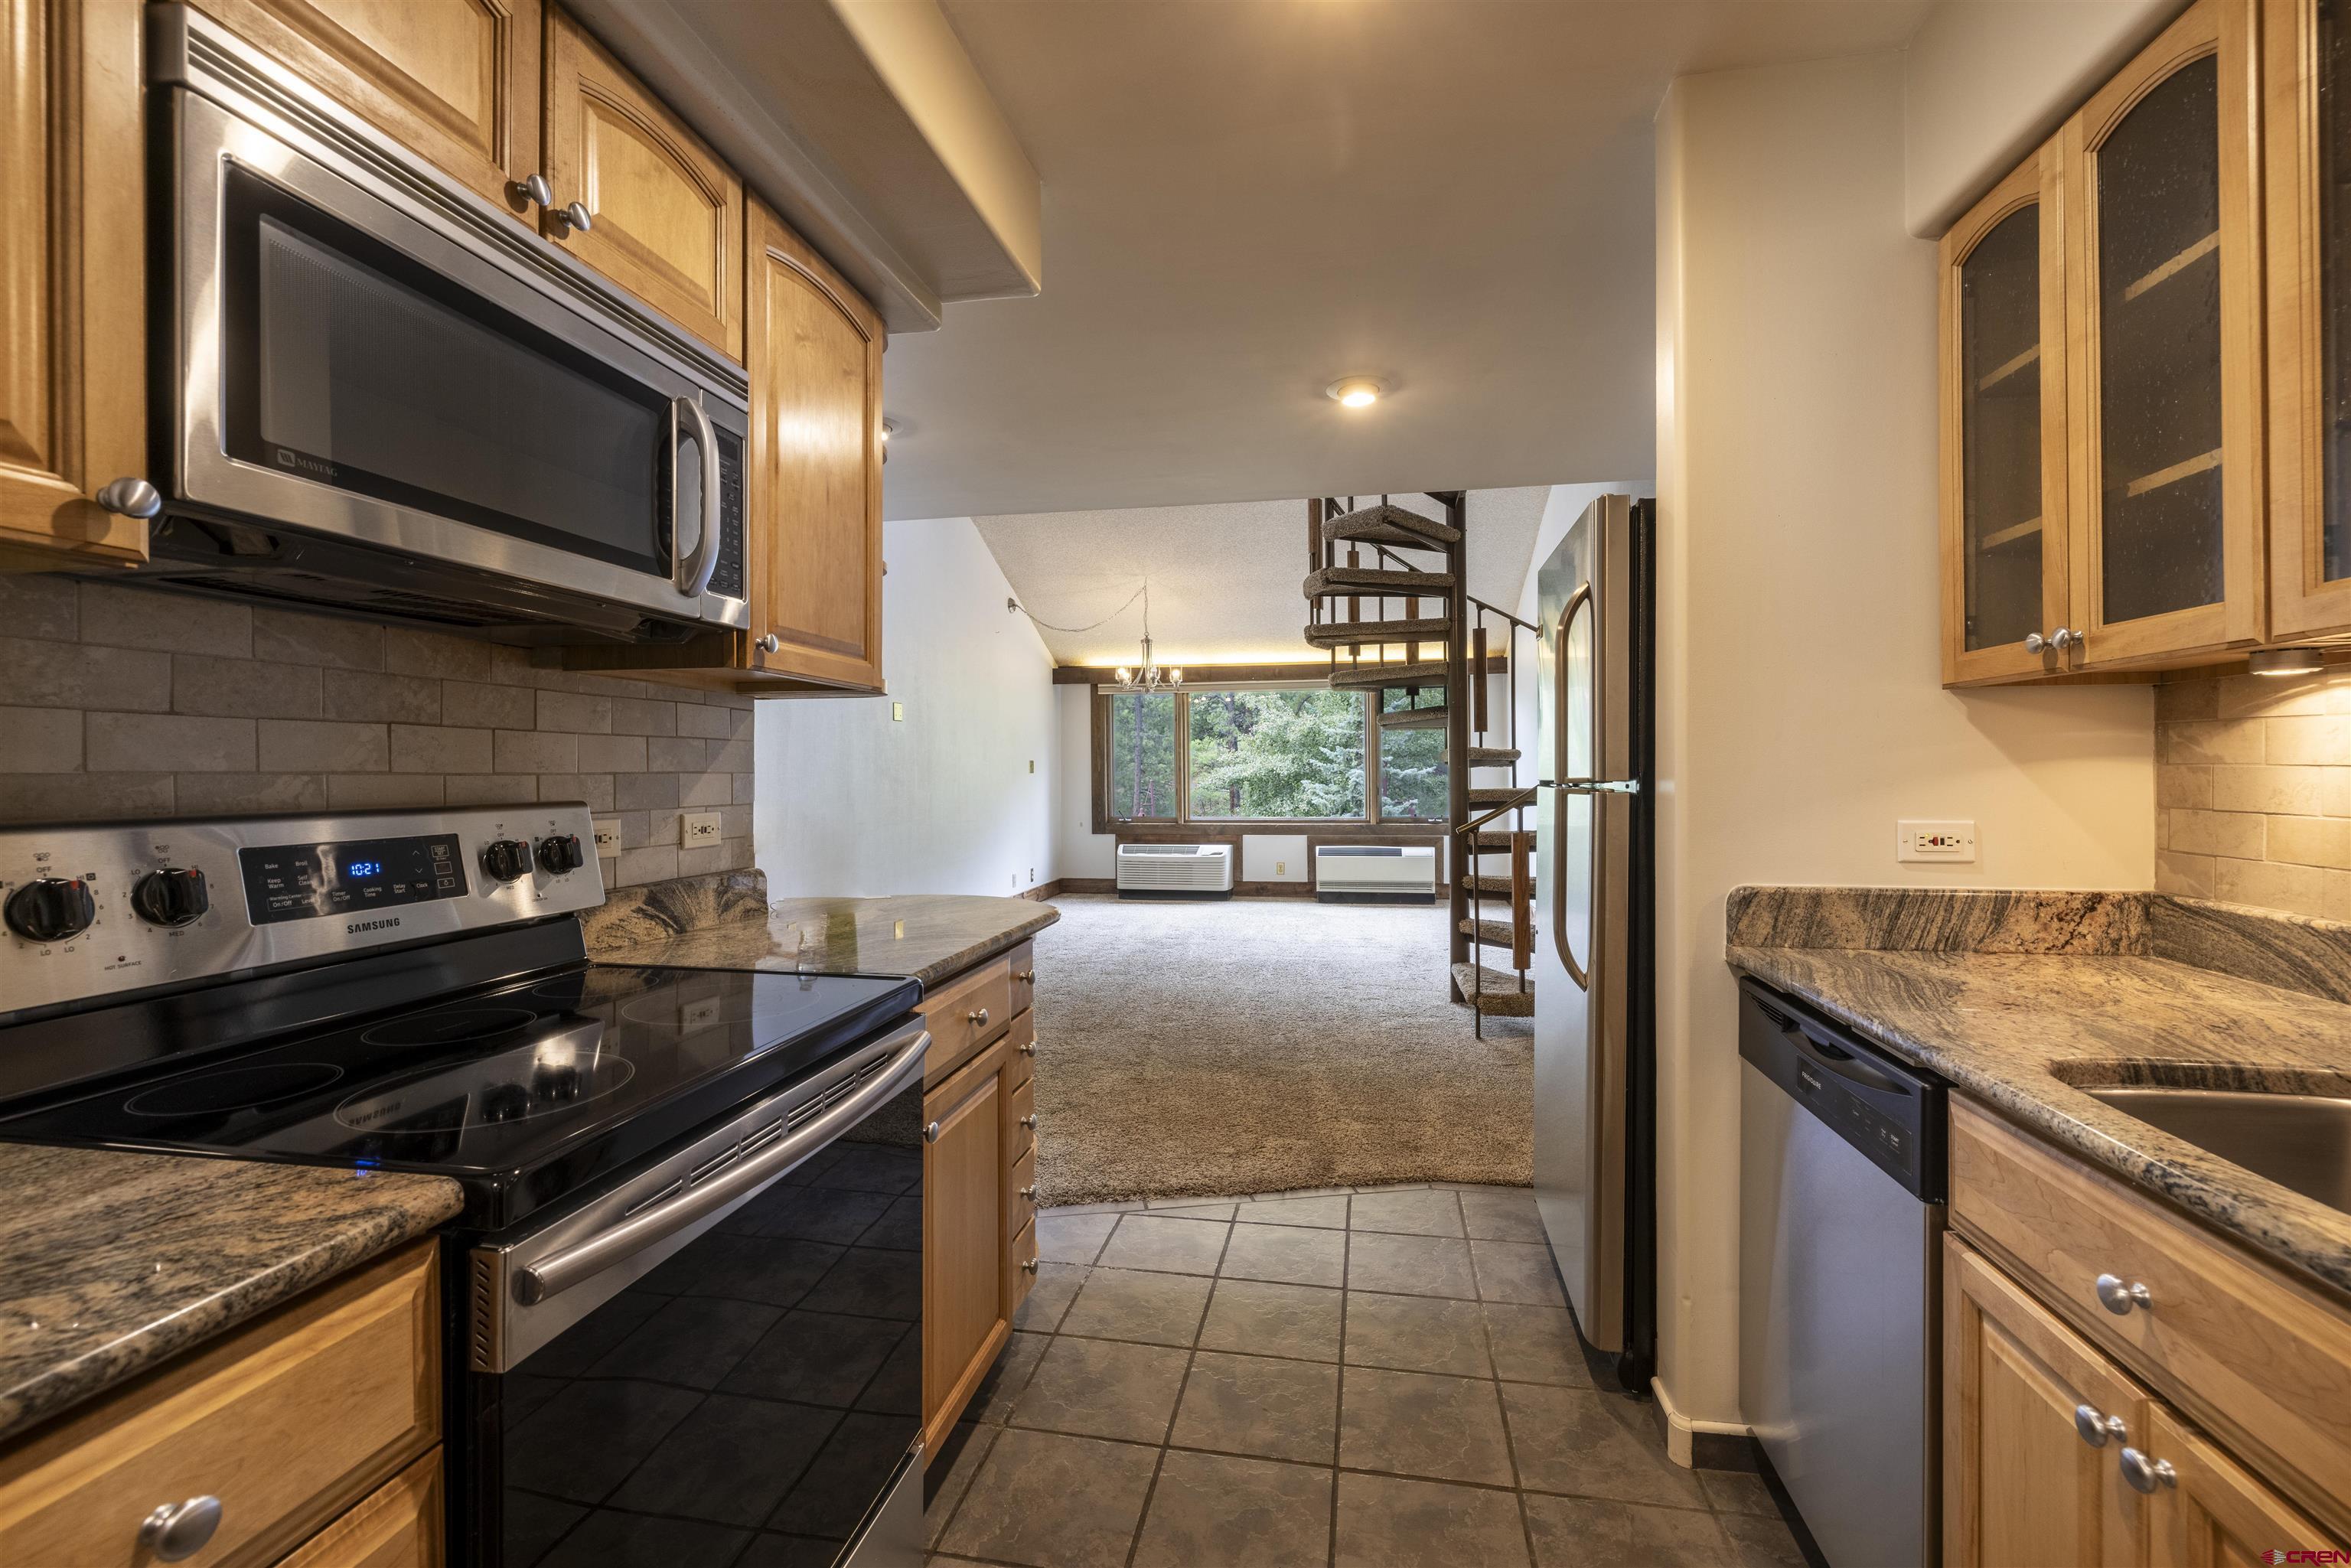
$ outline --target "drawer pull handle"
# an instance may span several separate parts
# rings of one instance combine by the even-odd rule
[[[2151,1459],[2137,1448],[2126,1447],[2121,1451],[2118,1461],[2124,1478],[2132,1488],[2143,1494],[2152,1494],[2164,1486],[2178,1486],[2178,1477],[2175,1468],[2168,1460]]]
[[[1032,1185],[1019,1188],[1019,1196],[1033,1204],[1038,1195],[1038,1189],[1036,1186]]]
[[[1034,984],[1036,973],[1033,967],[1018,972],[1014,977],[1024,984]]]
[[[1032,1258],[1022,1261],[1020,1266],[1023,1271],[1029,1274],[1036,1274],[1039,1270],[1039,1260]]]
[[[1033,1058],[1036,1052],[1036,1046],[1034,1040],[1021,1044],[1019,1048],[1019,1054]]]
[[[967,1015],[967,1020],[973,1027],[985,1027],[989,1022],[990,1012],[986,1007],[974,1010]]]
[[[1019,1118],[1019,1125],[1033,1132],[1038,1125],[1038,1119],[1034,1113]]]
[[[223,1504],[214,1495],[202,1495],[179,1503],[159,1505],[141,1523],[138,1543],[163,1562],[180,1562],[202,1551],[213,1538],[223,1518]]]
[[[2111,1438],[2119,1441],[2126,1438],[2126,1425],[2121,1417],[2105,1415],[2087,1404],[2076,1405],[2074,1412],[2074,1424],[2083,1442],[2093,1448],[2104,1448]]]
[[[923,1131],[923,1135],[925,1143],[935,1143],[940,1135],[941,1124],[936,1121],[932,1121],[925,1125]]]
[[[2101,1273],[2095,1281],[2095,1290],[2100,1303],[2109,1312],[2118,1316],[2127,1316],[2134,1308],[2151,1311],[2154,1305],[2150,1291],[2142,1281],[2126,1281],[2111,1273]]]

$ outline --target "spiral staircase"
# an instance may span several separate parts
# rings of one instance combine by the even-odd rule
[[[1515,730],[1520,646],[1532,653],[1536,628],[1466,590],[1467,492],[1421,492],[1430,510],[1400,505],[1388,495],[1367,506],[1355,497],[1320,497],[1308,500],[1307,643],[1329,652],[1332,687],[1377,692],[1382,730],[1441,729],[1447,760],[1451,995],[1470,1008],[1480,1034],[1486,1016],[1531,1016],[1534,836],[1525,818],[1535,793],[1515,779],[1521,750]],[[1501,702],[1492,700],[1498,678],[1505,686]]]

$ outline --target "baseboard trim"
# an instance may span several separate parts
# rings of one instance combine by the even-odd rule
[[[1664,1426],[1667,1458],[1685,1468],[1752,1471],[1757,1468],[1751,1429],[1744,1424],[1698,1420],[1680,1412],[1661,1378],[1652,1376],[1651,1385]]]

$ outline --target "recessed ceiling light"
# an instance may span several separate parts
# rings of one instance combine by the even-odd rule
[[[1326,388],[1326,395],[1348,408],[1368,407],[1377,402],[1386,390],[1384,384],[1377,379],[1367,377],[1350,377],[1334,382]]]

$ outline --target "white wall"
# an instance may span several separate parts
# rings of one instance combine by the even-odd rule
[[[1026,618],[1005,609],[1010,589],[971,521],[955,518],[885,524],[884,698],[783,698],[757,705],[754,851],[773,895],[878,895],[906,893],[1013,894],[1054,878],[1061,747],[1049,654]],[[904,705],[904,721],[893,721],[893,703]]]
[[[1934,246],[1904,232],[1903,59],[1890,55],[1681,78],[1670,89],[1658,122],[1657,493],[1660,511],[1658,989],[1661,1382],[1684,1416],[1736,1422],[1737,1103],[1734,986],[1723,961],[1725,893],[1741,882],[2146,888],[2153,876],[2152,703],[2147,688],[2112,687],[1951,694],[1938,685]],[[1894,860],[1895,822],[1902,816],[1974,819],[1981,859],[1970,867],[1902,866]]]
[[[1083,685],[1056,687],[1061,783],[1055,810],[1056,875],[1062,878],[1110,880],[1115,873],[1115,837],[1093,832],[1092,823],[1092,701],[1093,688]]]
[[[1906,166],[1905,217],[1911,235],[1937,238],[1988,189],[2039,144],[2134,52],[2183,8],[2187,0],[1943,0],[1922,22],[1907,50],[1904,68]]]

